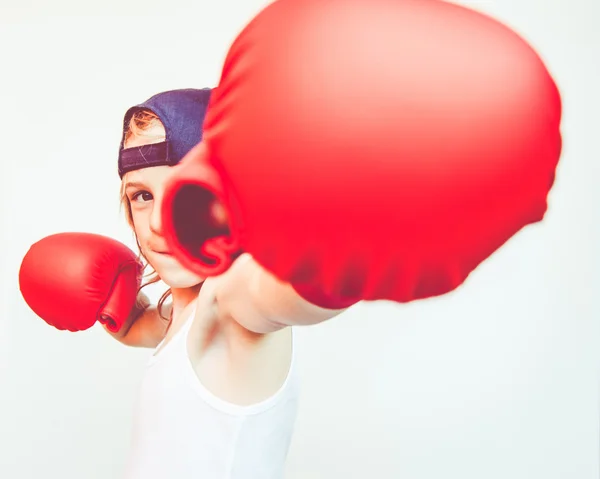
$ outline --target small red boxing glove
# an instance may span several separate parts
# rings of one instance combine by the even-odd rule
[[[456,288],[481,263],[522,228],[543,219],[561,151],[561,101],[559,91],[540,57],[519,35],[492,18],[456,4],[434,0],[276,0],[259,13],[238,36],[228,52],[218,88],[213,92],[204,125],[203,140],[173,171],[163,202],[163,223],[170,246],[182,262],[198,274],[208,276],[222,273],[241,249],[315,303],[323,306],[381,299],[403,302],[444,294]],[[228,233],[218,232],[199,219],[211,196],[222,200],[230,218]]]
[[[24,299],[34,313],[59,330],[80,331],[88,329],[98,321],[104,323],[111,332],[119,331],[135,305],[138,290],[141,283],[142,266],[135,255],[128,247],[113,239],[99,235],[73,232],[56,234],[44,238],[31,246],[22,262],[19,273],[20,290]]]

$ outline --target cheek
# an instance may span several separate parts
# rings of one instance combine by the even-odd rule
[[[148,218],[148,214],[144,211],[132,211],[133,227],[134,232],[140,244],[140,246],[145,247],[150,236],[150,231]]]

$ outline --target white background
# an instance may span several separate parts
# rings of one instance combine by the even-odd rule
[[[596,0],[492,0],[464,3],[496,16],[523,35],[540,52],[561,89],[564,103],[564,150],[545,222],[526,228],[481,266],[459,290],[442,298],[404,306],[382,302],[359,305],[332,322],[301,331],[304,387],[297,427],[289,458],[287,479],[353,478],[468,479],[597,479],[599,462],[600,252],[599,184],[600,130],[600,3]],[[56,331],[34,315],[21,298],[16,277],[21,260],[30,245],[46,235],[62,231],[88,231],[112,236],[135,248],[118,205],[117,154],[122,116],[127,107],[165,89],[215,86],[226,50],[239,30],[266,2],[257,0],[78,2],[66,0],[2,2],[0,13],[0,117],[2,202],[0,356],[0,478],[118,479],[128,450],[133,400],[149,350],[125,348],[98,327],[76,334]]]

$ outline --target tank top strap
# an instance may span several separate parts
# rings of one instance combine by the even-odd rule
[[[157,345],[149,359],[148,366],[153,364],[166,355],[170,355],[172,349],[176,349],[178,343],[187,341],[188,334],[193,322],[195,315],[196,307],[194,307],[184,322],[176,333],[167,340],[166,337]]]

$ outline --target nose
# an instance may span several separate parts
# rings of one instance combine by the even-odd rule
[[[162,221],[161,212],[162,202],[162,198],[155,196],[153,204],[153,208],[150,217],[149,225],[152,232],[157,235],[162,235]]]

